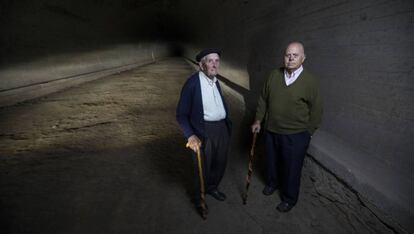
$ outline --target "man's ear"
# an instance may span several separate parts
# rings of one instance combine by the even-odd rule
[[[203,71],[204,69],[203,64],[204,63],[200,62],[198,64],[201,70]]]

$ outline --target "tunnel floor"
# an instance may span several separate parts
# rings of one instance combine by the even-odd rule
[[[184,147],[185,142],[175,121],[175,108],[181,87],[185,80],[195,70],[181,58],[171,58],[162,61],[110,76],[37,99],[13,106],[0,109],[0,211],[1,233],[337,233],[393,233],[364,204],[357,196],[309,158],[305,162],[299,204],[289,213],[279,213],[275,208],[280,200],[277,195],[265,196],[260,193],[264,185],[260,165],[262,153],[259,143],[256,164],[247,205],[243,205],[240,194],[243,190],[247,164],[248,151],[236,148],[236,140],[233,140],[226,173],[220,189],[227,194],[227,201],[219,202],[207,196],[210,213],[207,220],[203,221],[194,209],[192,201],[192,166],[190,152]],[[231,106],[231,114],[234,118],[243,112],[227,90],[225,95]],[[240,121],[234,120],[234,137],[246,131],[240,128]]]

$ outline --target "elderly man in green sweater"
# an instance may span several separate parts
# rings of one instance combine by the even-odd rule
[[[279,188],[281,197],[281,202],[276,208],[281,212],[288,212],[297,203],[299,194],[301,172],[304,158],[312,135],[319,126],[322,114],[322,107],[321,98],[319,92],[319,83],[317,78],[304,69],[302,65],[305,59],[304,46],[299,42],[291,42],[286,48],[284,56],[284,68],[273,70],[265,83],[261,94],[259,98],[256,114],[255,121],[251,127],[253,133],[260,131],[262,120],[266,119],[264,126],[265,130],[266,166],[266,185],[263,191],[264,195],[270,195]]]

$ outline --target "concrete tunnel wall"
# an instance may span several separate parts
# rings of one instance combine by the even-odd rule
[[[181,45],[183,55],[192,59],[200,48],[214,46],[223,49],[221,74],[226,84],[238,93],[245,105],[244,124],[249,124],[252,120],[257,98],[264,80],[271,69],[281,64],[283,49],[290,40],[300,40],[305,44],[307,57],[305,67],[320,77],[322,94],[324,99],[324,115],[322,127],[313,138],[309,153],[323,165],[352,187],[366,199],[366,205],[371,206],[402,230],[413,232],[414,186],[414,173],[410,170],[414,165],[412,140],[414,136],[413,85],[414,5],[408,0],[359,1],[353,0],[276,1],[220,0],[194,2],[184,1],[109,1],[28,1],[1,1],[0,6],[0,23],[1,27],[0,48],[0,106],[7,105],[46,94],[63,88],[146,63],[171,55],[176,45]]]
[[[0,24],[1,28],[0,47],[0,106],[6,106],[61,90],[65,88],[101,77],[155,61],[161,58],[171,55],[172,50],[165,40],[161,40],[162,31],[159,27],[160,15],[166,5],[155,1],[58,1],[43,0],[41,1],[1,1],[0,6]]]
[[[414,4],[409,1],[222,1],[215,0],[189,7],[181,5],[183,21],[188,22],[187,27],[191,28],[192,37],[183,44],[185,56],[192,59],[199,49],[205,47],[217,47],[223,50],[221,73],[229,85],[239,91],[245,102],[247,118],[246,125],[251,123],[258,95],[264,81],[271,69],[281,65],[283,51],[288,41],[299,40],[305,44],[307,57],[304,66],[320,77],[324,106],[323,125],[313,138],[309,153],[323,165],[356,190],[372,209],[380,208],[382,215],[405,231],[414,231],[414,200],[412,195],[414,191],[413,155],[414,119],[414,84],[413,80],[414,60],[413,52],[414,44]]]

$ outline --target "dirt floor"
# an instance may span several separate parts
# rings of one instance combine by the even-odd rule
[[[181,88],[185,80],[195,70],[181,58],[172,58],[114,75],[110,76],[35,100],[0,109],[0,233],[239,233],[393,233],[361,201],[357,196],[309,158],[305,162],[299,204],[289,213],[279,213],[275,208],[280,200],[277,194],[267,197],[261,194],[264,185],[262,175],[260,141],[258,146],[256,166],[250,189],[248,204],[243,206],[241,198],[247,166],[248,152],[237,148],[237,142],[233,141],[227,169],[220,189],[227,194],[226,202],[220,202],[207,195],[210,212],[207,220],[203,221],[193,207],[192,165],[189,151],[184,147],[185,141],[175,121],[175,108]],[[239,118],[242,113],[231,93],[225,92],[231,106],[236,138],[241,131]]]

